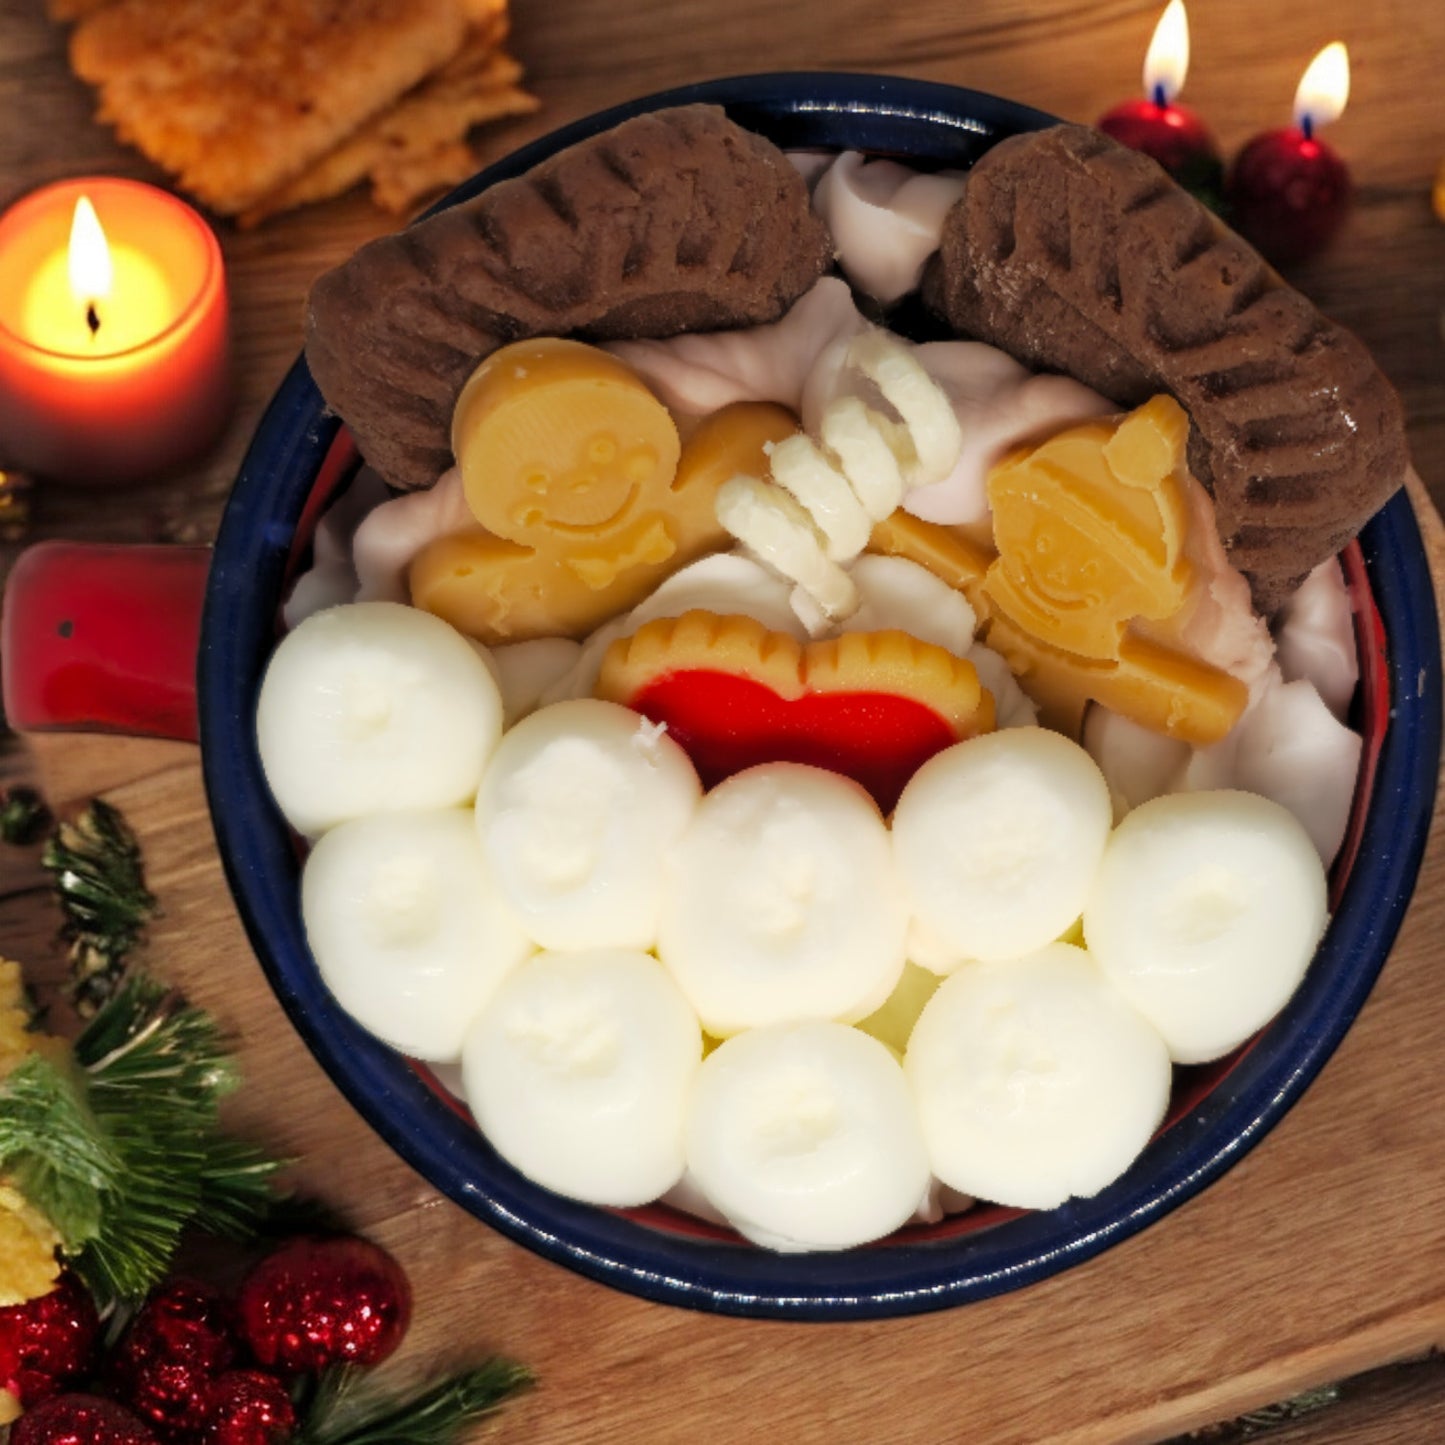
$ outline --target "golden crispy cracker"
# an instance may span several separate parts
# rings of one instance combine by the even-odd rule
[[[405,157],[389,156],[378,162],[371,171],[373,201],[380,207],[399,215],[411,210],[422,200],[451,188],[470,177],[477,170],[477,159],[470,146],[463,141],[451,141],[437,145],[424,152],[408,152]],[[470,113],[470,125],[533,112],[540,106],[535,97],[518,87],[504,86],[489,97],[479,96]]]
[[[473,39],[455,59],[298,176],[263,198],[240,217],[242,226],[253,226],[268,216],[344,192],[370,174],[377,202],[392,211],[404,211],[419,197],[466,178],[476,167],[470,151],[462,142],[472,125],[537,108],[536,100],[513,84],[522,75],[519,62],[487,42],[505,30],[505,16],[501,17]]]
[[[352,131],[459,52],[474,15],[492,15],[497,0],[225,0],[116,0],[78,25],[71,38],[71,58],[78,75],[100,87],[102,117],[178,178],[181,185],[221,213],[241,212],[334,147]]]

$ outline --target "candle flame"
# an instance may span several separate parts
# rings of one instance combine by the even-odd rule
[[[1294,101],[1295,124],[1308,135],[1315,129],[1339,118],[1348,102],[1350,79],[1348,51],[1343,43],[1335,42],[1323,48],[1310,63],[1300,81]]]
[[[71,229],[68,258],[70,286],[76,302],[88,308],[109,296],[112,285],[112,266],[109,246],[93,205],[87,196],[82,195],[76,202]]]
[[[1170,0],[1155,28],[1144,62],[1143,77],[1146,96],[1163,104],[1171,102],[1184,85],[1189,63],[1189,36],[1187,14],[1183,0]]]

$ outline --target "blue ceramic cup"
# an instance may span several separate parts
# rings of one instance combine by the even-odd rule
[[[519,1242],[583,1274],[650,1299],[732,1314],[819,1320],[878,1318],[953,1306],[1029,1285],[1128,1238],[1209,1185],[1259,1141],[1296,1101],[1343,1037],[1385,961],[1413,888],[1432,809],[1440,742],[1439,639],[1431,579],[1415,518],[1403,493],[1385,507],[1343,558],[1358,608],[1363,681],[1356,711],[1366,737],[1364,772],[1345,860],[1335,869],[1333,918],[1306,979],[1283,1013],[1237,1056],[1207,1071],[1180,1071],[1172,1120],[1121,1179],[1098,1195],[1045,1213],[982,1208],[932,1228],[907,1229],[875,1246],[843,1253],[776,1255],[660,1207],[609,1211],[559,1198],[522,1177],[498,1156],[455,1103],[420,1070],[361,1030],[333,1001],[309,956],[301,923],[297,850],[266,789],[256,747],[254,715],[261,674],[278,637],[277,608],[323,502],[356,464],[349,444],[299,361],[267,410],[238,479],[211,559],[199,645],[199,729],[207,788],[227,877],[261,965],[303,1039],[352,1103],[411,1165],[457,1203]],[[937,166],[967,167],[1003,136],[1048,125],[1052,118],[1005,100],[943,85],[868,76],[793,73],[712,82],[641,99],[566,127],[489,168],[441,204],[453,204],[520,173],[562,148],[641,112],[694,101],[721,104],[736,121],[786,147],[855,148]]]

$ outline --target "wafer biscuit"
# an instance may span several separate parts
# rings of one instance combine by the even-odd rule
[[[271,215],[342,193],[369,176],[377,204],[394,212],[405,211],[417,198],[465,179],[476,168],[472,153],[463,141],[471,126],[510,115],[536,110],[537,101],[517,86],[523,68],[510,56],[497,48],[506,24],[497,22],[478,31],[457,57],[300,174],[265,197],[241,216],[241,225],[251,226]]]
[[[78,74],[101,89],[101,117],[177,177],[182,186],[223,215],[243,211],[321,157],[362,124],[459,52],[473,23],[495,12],[497,0],[224,0],[116,0],[80,22],[71,38],[71,60]]]
[[[371,169],[371,194],[376,205],[397,215],[414,209],[420,201],[461,183],[477,170],[477,159],[470,146],[461,140],[439,144],[426,151],[412,151],[403,156],[387,156]],[[474,124],[532,112],[539,106],[535,97],[516,87],[507,86],[488,97],[486,110],[479,103],[472,113]]]

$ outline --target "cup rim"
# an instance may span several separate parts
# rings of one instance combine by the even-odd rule
[[[649,1299],[726,1314],[799,1320],[861,1320],[921,1313],[979,1300],[1039,1281],[1128,1238],[1204,1189],[1247,1153],[1292,1106],[1340,1042],[1373,985],[1404,917],[1432,818],[1441,735],[1440,634],[1428,561],[1410,501],[1401,491],[1363,528],[1359,548],[1385,632],[1390,714],[1352,874],[1304,982],[1264,1037],[1189,1115],[1154,1140],[1124,1176],[1099,1194],[1052,1211],[1026,1213],[959,1238],[818,1254],[778,1255],[746,1245],[663,1234],[622,1214],[555,1196],[519,1175],[394,1052],[357,1026],[331,998],[308,955],[300,915],[299,868],[291,836],[269,799],[256,746],[254,712],[262,671],[277,638],[276,613],[289,552],[341,426],[326,410],[302,359],[293,366],[263,417],[222,520],[207,589],[198,670],[202,764],[220,855],[241,918],[272,988],[311,1052],[373,1129],[442,1193],[518,1242],[593,1279]],[[722,104],[737,121],[776,137],[814,134],[846,116],[849,144],[902,150],[912,134],[931,137],[930,159],[982,150],[1000,134],[1054,123],[1053,117],[999,98],[944,85],[888,77],[811,72],[739,77],[665,91],[617,106],[554,131],[489,167],[439,204],[454,204],[577,141],[644,111],[698,101]]]

